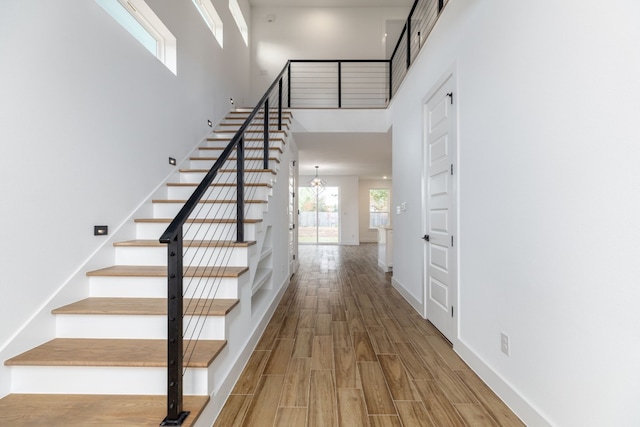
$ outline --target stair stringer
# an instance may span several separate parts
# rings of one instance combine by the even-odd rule
[[[290,134],[286,139],[285,149],[281,156],[281,166],[278,172],[269,201],[269,208],[263,218],[263,231],[256,240],[257,250],[250,260],[250,283],[241,289],[240,304],[229,314],[234,317],[228,321],[229,328],[227,345],[209,368],[212,388],[209,402],[196,422],[195,427],[209,427],[219,414],[275,311],[289,283],[290,273],[288,269],[288,217],[286,213],[288,198],[288,167],[282,167],[295,159],[297,151],[290,148],[296,144]],[[276,262],[275,269],[268,282],[260,291],[252,296],[251,285],[256,278],[257,267],[265,248],[270,248],[273,253],[272,260]],[[270,229],[274,242],[266,241],[268,228]]]

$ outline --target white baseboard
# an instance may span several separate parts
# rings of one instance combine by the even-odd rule
[[[424,307],[422,301],[416,299],[413,295],[409,293],[403,285],[398,281],[397,281],[395,277],[392,277],[391,284],[422,317],[424,312]]]
[[[460,340],[456,340],[454,346],[454,350],[465,362],[487,385],[526,425],[540,427],[552,427],[551,423],[520,394],[509,384],[491,369],[472,349],[467,346]]]

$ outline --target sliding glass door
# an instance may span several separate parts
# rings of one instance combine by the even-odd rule
[[[339,187],[320,187],[316,188],[306,187],[299,187],[299,215],[298,233],[299,243],[307,243],[312,244],[327,243],[339,244]]]

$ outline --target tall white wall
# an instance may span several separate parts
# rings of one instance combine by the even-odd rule
[[[253,95],[257,100],[270,85],[289,59],[386,59],[384,34],[387,20],[394,19],[407,19],[409,7],[375,7],[355,8],[341,7],[331,8],[295,7],[253,7],[251,25],[253,32],[251,43],[252,70],[251,74]],[[270,23],[268,17],[275,18]]]
[[[640,3],[633,1],[553,1],[452,0],[392,104],[394,205],[407,200],[407,212],[394,220],[394,280],[422,302],[423,243],[419,238],[421,227],[421,186],[424,96],[451,66],[456,70],[459,137],[458,182],[459,329],[453,347],[496,389],[529,425],[580,426],[640,426],[640,333],[640,285],[639,209],[640,109]],[[508,357],[500,352],[500,331],[510,335],[512,354]]]
[[[327,187],[339,187],[339,199],[340,245],[359,245],[359,227],[358,222],[359,218],[358,193],[359,184],[357,176],[322,175],[321,177],[325,180]],[[314,177],[312,176],[299,175],[299,186],[304,186]]]
[[[369,229],[369,217],[370,209],[369,190],[374,189],[387,189],[391,190],[392,184],[392,180],[359,180],[359,230],[360,242],[377,242],[378,238],[378,229]],[[390,221],[392,217],[392,201],[391,199],[389,204],[390,212]]]
[[[93,225],[108,225],[113,233],[173,169],[168,163],[169,155],[180,160],[208,133],[207,118],[215,122],[228,110],[230,97],[243,102],[249,74],[249,49],[244,44],[224,0],[213,1],[224,22],[224,50],[220,48],[191,2],[146,1],[177,39],[177,76],[172,73],[134,39],[94,1],[80,0],[36,1],[5,0],[0,3],[0,127],[3,163],[0,169],[1,196],[0,213],[3,248],[0,260],[0,283],[4,301],[0,324],[0,363],[31,340],[43,340],[52,337],[54,325],[50,319],[40,325],[30,338],[21,337],[20,345],[7,349],[14,336],[42,311],[48,312],[47,302],[74,277],[84,278],[83,264],[107,239],[93,236]],[[10,383],[6,369],[0,367],[0,396],[6,394]],[[79,285],[71,294],[79,296],[88,291]],[[248,0],[240,3],[249,15]]]

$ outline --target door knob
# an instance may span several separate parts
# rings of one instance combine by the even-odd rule
[[[429,242],[430,238],[429,239],[429,235],[425,234],[422,238],[423,239],[428,242]]]

